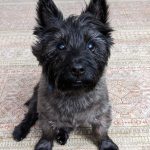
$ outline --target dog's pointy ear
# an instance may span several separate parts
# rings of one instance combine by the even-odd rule
[[[87,5],[86,10],[82,13],[89,13],[96,17],[98,20],[105,24],[106,22],[107,24],[108,16],[108,6],[106,0],[91,0],[89,5]]]
[[[40,31],[45,30],[48,28],[52,27],[50,26],[55,26],[59,25],[62,20],[63,20],[63,16],[62,14],[53,1],[54,0],[39,0],[37,6],[37,18],[36,18],[38,25],[35,29],[35,30],[34,34],[37,35],[41,34],[40,33]]]

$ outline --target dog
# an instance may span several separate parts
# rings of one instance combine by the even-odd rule
[[[34,30],[34,34],[37,38],[37,42],[32,47],[33,53],[39,62],[42,68],[41,78],[34,90],[33,96],[31,98],[26,104],[28,107],[28,111],[23,120],[18,126],[16,126],[13,132],[13,138],[17,141],[23,140],[29,132],[31,127],[35,124],[38,119],[39,125],[42,130],[42,135],[39,141],[35,146],[35,150],[52,150],[53,146],[53,141],[55,140],[62,145],[66,144],[69,137],[69,133],[80,126],[91,126],[99,150],[119,150],[118,146],[112,141],[108,135],[108,130],[111,124],[112,119],[111,114],[111,107],[108,94],[106,81],[105,80],[105,72],[110,54],[110,49],[113,44],[113,40],[111,34],[113,30],[108,21],[108,5],[106,0],[91,0],[84,10],[77,16],[72,15],[65,19],[61,11],[60,11],[52,0],[39,0],[37,6],[37,25]]]

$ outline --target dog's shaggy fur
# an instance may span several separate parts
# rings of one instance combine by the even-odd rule
[[[41,138],[35,147],[35,150],[51,150],[52,148],[54,139],[62,145],[66,143],[70,132],[77,127],[85,125],[91,125],[98,143],[99,150],[117,150],[118,148],[108,136],[108,129],[111,123],[111,107],[109,103],[107,88],[105,80],[105,70],[110,54],[110,49],[112,42],[111,34],[112,30],[108,22],[108,6],[105,0],[92,0],[83,12],[78,16],[70,16],[69,18],[65,19],[52,0],[39,0],[37,10],[37,26],[34,33],[37,37],[38,41],[33,47],[33,52],[42,67],[42,72],[39,84],[35,87],[33,97],[25,104],[28,106],[29,110],[24,119],[15,129],[13,133],[14,140],[21,141],[29,133],[30,129],[35,123],[38,120],[43,133]]]

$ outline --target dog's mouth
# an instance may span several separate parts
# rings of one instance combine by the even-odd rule
[[[81,87],[79,88],[83,87],[83,82],[80,80],[78,80],[72,83],[73,88],[74,87]]]
[[[72,81],[68,80],[65,80],[65,82],[61,80],[63,82],[60,83],[59,81],[57,85],[58,85],[58,89],[62,91],[71,91],[76,90],[74,91],[83,90],[85,87],[85,83],[81,80],[76,80]]]
[[[94,81],[90,78],[68,78],[65,76],[58,76],[58,77],[55,84],[56,84],[57,89],[59,89],[59,90],[64,92],[71,91],[88,91],[92,90],[95,86],[96,85]]]

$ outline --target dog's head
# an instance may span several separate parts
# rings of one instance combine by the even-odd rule
[[[112,44],[111,31],[112,31],[107,20],[108,16],[108,6],[105,0],[91,0],[90,4],[86,8],[79,16],[71,16],[64,20],[62,13],[58,9],[52,0],[39,0],[37,10],[37,22],[38,24],[36,28],[34,33],[38,39],[37,43],[33,47],[33,53],[37,58],[43,68],[43,72],[46,76],[49,82],[49,83],[53,84],[56,88],[62,91],[81,90],[91,90],[95,87],[99,80],[102,75],[108,60],[110,53],[110,48]]]

